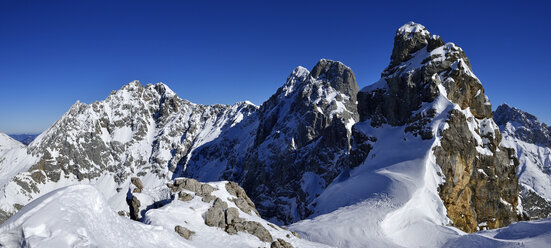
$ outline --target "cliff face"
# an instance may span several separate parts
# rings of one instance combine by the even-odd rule
[[[339,62],[322,59],[314,67],[311,72],[302,67],[295,68],[282,87],[265,102],[261,105],[257,113],[244,120],[238,125],[212,142],[202,147],[193,153],[184,175],[204,181],[225,179],[239,182],[255,202],[260,213],[265,217],[281,223],[292,223],[311,215],[309,204],[343,171],[350,167],[348,154],[350,147],[351,126],[358,121],[356,96],[359,89],[353,72],[350,68]]]
[[[551,133],[548,126],[544,123],[542,123],[533,115],[514,107],[504,104],[498,107],[494,113],[494,117],[503,134],[503,144],[514,149],[519,160],[519,167],[517,171],[517,176],[519,179],[519,184],[522,207],[525,215],[531,219],[538,219],[549,218],[551,215]]]
[[[372,126],[379,127],[384,125],[399,126],[406,126],[405,132],[409,132],[424,139],[433,139],[435,134],[429,124],[437,111],[417,111],[423,106],[432,105],[432,110],[439,109],[438,96],[443,94],[454,106],[447,119],[445,127],[438,129],[437,135],[439,142],[433,148],[436,163],[440,166],[444,182],[439,186],[439,194],[447,210],[447,215],[455,226],[466,232],[472,232],[487,228],[498,228],[518,220],[517,208],[518,202],[518,181],[516,175],[516,167],[518,163],[513,150],[499,145],[502,138],[498,128],[492,119],[491,105],[478,78],[472,72],[470,63],[463,50],[452,43],[445,44],[439,36],[431,35],[422,25],[410,23],[403,26],[397,31],[390,65],[385,69],[379,82],[360,91],[358,95],[360,119],[364,121],[369,120]],[[369,152],[371,140],[367,138],[356,139],[366,134],[353,133],[355,147],[352,156],[360,158],[352,161],[361,161]]]

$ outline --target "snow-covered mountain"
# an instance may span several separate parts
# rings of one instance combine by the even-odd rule
[[[64,116],[26,147],[8,138],[5,154],[0,145],[0,222],[16,214],[1,227],[0,244],[30,244],[119,246],[129,239],[137,246],[246,247],[320,247],[324,244],[337,247],[420,247],[542,244],[550,240],[549,221],[507,225],[530,218],[542,218],[551,211],[549,204],[549,129],[527,114],[499,108],[494,119],[490,102],[464,51],[452,42],[447,43],[420,24],[408,23],[397,30],[389,65],[382,73],[380,80],[360,90],[352,70],[341,62],[322,59],[311,70],[298,66],[279,89],[259,107],[247,102],[230,105],[198,105],[181,99],[164,84],[145,85],[133,82],[110,94],[105,100],[88,104],[76,102]],[[94,218],[117,231],[113,239],[89,221]],[[300,239],[274,224],[284,224],[312,243]],[[477,232],[502,227],[495,231]],[[148,234],[138,237],[135,232]]]
[[[314,67],[311,72],[302,67],[297,67],[288,78],[284,85],[259,108],[257,115],[250,115],[255,119],[240,125],[194,152],[184,175],[205,181],[218,180],[230,180],[238,182],[244,187],[255,202],[263,216],[279,223],[291,223],[309,216],[312,210],[308,205],[344,170],[349,168],[348,153],[350,146],[351,127],[358,119],[356,107],[356,95],[359,89],[352,70],[341,63],[322,59]]]
[[[544,123],[540,123],[536,117],[519,109],[503,104],[498,107],[494,113],[494,118],[502,131],[503,135],[503,140],[502,144],[515,149],[520,163],[517,173],[519,178],[520,190],[523,208],[531,219],[547,218],[551,217],[551,129]]]
[[[368,242],[380,247],[397,246],[441,246],[466,232],[501,227],[519,220],[520,214],[516,173],[516,161],[513,150],[500,146],[501,137],[499,129],[492,119],[491,105],[480,82],[473,73],[464,51],[452,43],[444,43],[439,36],[431,35],[422,25],[410,23],[403,26],[397,31],[390,66],[383,72],[380,81],[361,90],[358,95],[358,108],[361,121],[353,126],[351,157],[353,169],[342,174],[313,202],[315,218],[293,224],[291,228],[318,242],[347,247],[363,247]],[[339,223],[336,231],[327,222]]]
[[[77,102],[53,125],[34,140],[27,148],[28,152],[39,159],[20,167],[21,171],[8,183],[2,186],[0,198],[0,217],[10,215],[33,199],[58,188],[77,183],[95,184],[105,196],[113,209],[129,211],[125,200],[131,176],[139,176],[147,186],[161,185],[173,177],[173,172],[185,164],[192,150],[217,137],[223,131],[230,128],[255,111],[257,107],[245,101],[232,106],[226,105],[205,106],[191,103],[181,99],[164,84],[148,85],[144,87],[137,81],[129,84],[117,91],[112,92],[106,100],[89,104]]]

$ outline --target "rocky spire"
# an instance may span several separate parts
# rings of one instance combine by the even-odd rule
[[[330,83],[333,88],[354,98],[355,100],[359,88],[352,70],[341,62],[328,60],[326,59],[321,59],[314,67],[311,72],[310,76],[316,79],[321,77],[327,79]]]
[[[390,63],[383,73],[380,81],[363,89],[358,94],[358,107],[361,122],[369,120],[372,127],[380,127],[384,124],[395,126],[405,126],[404,131],[424,139],[438,139],[439,143],[433,150],[436,162],[442,170],[444,183],[439,186],[440,197],[446,207],[448,216],[453,222],[455,226],[466,232],[472,232],[485,228],[498,228],[518,220],[516,209],[518,201],[518,184],[515,167],[518,163],[514,150],[499,146],[502,138],[497,126],[492,119],[491,105],[478,78],[474,75],[469,61],[463,50],[452,43],[445,44],[439,36],[433,35],[423,26],[411,22],[399,28],[396,33],[394,46]],[[351,156],[356,165],[360,164],[369,154],[373,140],[369,138],[370,134],[355,131]],[[443,114],[446,119],[447,126],[435,132],[432,124],[437,116]],[[450,109],[442,111],[441,104],[449,104]],[[424,106],[424,110],[418,111]]]

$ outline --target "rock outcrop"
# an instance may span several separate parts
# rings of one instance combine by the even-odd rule
[[[452,43],[444,43],[439,36],[431,35],[423,25],[408,22],[397,31],[390,64],[382,73],[380,81],[361,90],[358,94],[358,108],[361,121],[368,121],[374,127],[381,127],[387,124],[391,126],[406,126],[405,131],[423,139],[439,139],[433,150],[436,162],[441,168],[443,181],[439,190],[441,198],[454,225],[464,231],[471,232],[487,228],[498,228],[519,220],[518,205],[518,182],[516,176],[517,159],[513,150],[500,145],[502,137],[498,128],[492,119],[491,105],[478,78],[473,74],[469,60],[462,49]],[[355,167],[363,162],[377,141],[368,135],[353,128],[354,145],[351,155]],[[451,109],[445,127],[441,127],[434,134],[433,119],[438,109],[441,109],[447,100],[457,107]],[[420,110],[423,105],[427,110]]]
[[[231,235],[235,235],[239,233],[247,233],[258,238],[259,241],[269,243],[278,247],[292,247],[290,241],[298,238],[292,233],[274,225],[260,218],[254,204],[241,187],[237,183],[232,182],[203,183],[191,178],[176,178],[163,186],[152,188],[143,188],[141,192],[130,191],[129,206],[132,219],[146,222],[150,221],[149,211],[171,204],[172,201],[179,201],[190,208],[207,209],[204,213],[201,214],[205,226],[218,228]],[[192,226],[184,224],[176,225],[174,229],[178,234],[186,239],[190,239],[195,233]],[[145,204],[139,202],[138,198],[142,199]],[[137,212],[140,216],[135,216]]]

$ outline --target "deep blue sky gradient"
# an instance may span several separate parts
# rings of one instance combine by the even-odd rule
[[[446,42],[453,41],[465,50],[494,107],[504,102],[531,112],[547,123],[551,123],[550,45],[551,32],[550,5],[544,2],[526,2],[450,1],[426,2],[414,1],[375,3],[348,1],[257,1],[253,2],[175,1],[0,1],[0,131],[8,133],[33,133],[43,131],[56,121],[77,99],[86,103],[104,99],[112,91],[135,79],[145,83],[165,82],[181,97],[200,104],[234,103],[245,99],[259,105],[281,86],[291,71],[298,65],[311,69],[320,58],[339,60],[354,69],[360,88],[378,80],[381,72],[388,64],[396,29],[411,20],[426,26],[431,33],[440,35]]]

